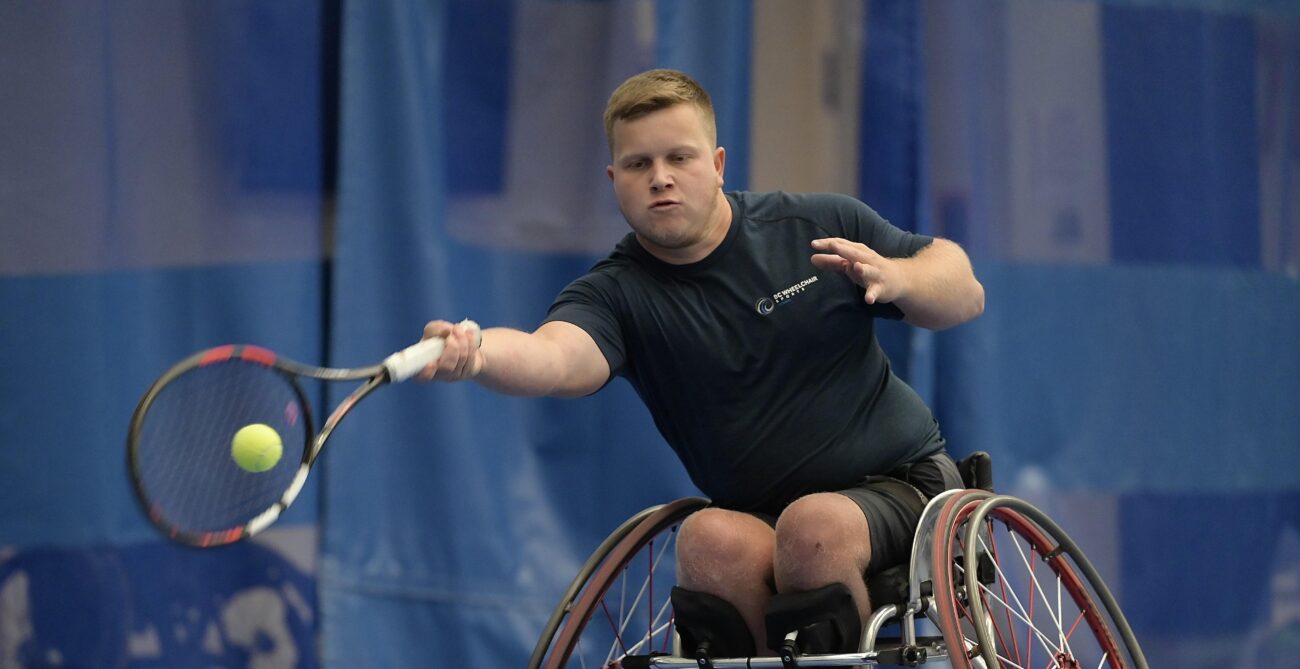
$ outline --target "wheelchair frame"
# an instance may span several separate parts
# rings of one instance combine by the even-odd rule
[[[929,501],[919,521],[907,567],[907,594],[903,602],[879,605],[864,624],[858,652],[845,653],[724,658],[683,656],[669,603],[656,610],[653,604],[654,576],[682,520],[709,502],[696,496],[645,509],[620,525],[593,553],[565,593],[539,639],[527,666],[532,669],[578,666],[595,669],[581,658],[571,664],[571,655],[582,643],[588,624],[604,606],[615,640],[600,667],[679,669],[740,669],[862,666],[880,664],[913,666],[948,658],[954,667],[1025,667],[1020,640],[1012,629],[1027,615],[1024,603],[1010,604],[1005,585],[1015,579],[997,566],[992,582],[1002,581],[1000,595],[982,574],[991,550],[996,553],[995,519],[1002,524],[1028,570],[1031,581],[1024,644],[1031,654],[1037,646],[1054,655],[1049,666],[1082,667],[1070,642],[1100,654],[1100,667],[1145,669],[1147,665],[1137,641],[1111,593],[1077,545],[1050,518],[1026,501],[977,489],[950,490]],[[647,634],[637,643],[626,643],[623,638],[633,614],[611,616],[604,599],[631,562],[648,546],[650,581],[642,584],[633,604],[638,608],[648,585]],[[1035,627],[1034,599],[1041,599],[1045,609],[1053,607],[1047,589],[1033,572],[1040,559],[1056,577],[1056,609],[1072,601],[1077,613],[1066,635],[1065,620],[1055,620],[1059,643]],[[943,636],[919,636],[919,618],[926,618],[939,627]],[[882,639],[881,631],[890,624],[898,624],[899,638]],[[1085,621],[1097,646],[1075,635]],[[1039,560],[1029,561],[1023,549],[1029,548]],[[663,650],[650,652],[650,645],[658,640]],[[656,557],[653,541],[663,537]],[[953,566],[935,570],[936,564]]]

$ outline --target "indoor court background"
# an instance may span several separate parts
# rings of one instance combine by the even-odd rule
[[[950,237],[967,247],[988,296],[983,318],[940,335],[882,326],[897,371],[933,403],[954,453],[992,452],[999,489],[1037,502],[1077,538],[1119,597],[1154,667],[1300,667],[1300,6],[1285,0],[929,0],[923,1],[462,0],[154,2],[0,1],[0,607],[0,667],[359,667],[522,666],[550,610],[591,548],[636,510],[694,492],[625,381],[583,400],[507,399],[471,385],[402,385],[377,394],[343,423],[292,513],[256,541],[208,552],[170,546],[149,528],[132,500],[124,459],[125,431],[137,398],[168,365],[198,348],[229,342],[257,342],[301,361],[359,367],[414,341],[429,318],[533,328],[561,286],[587,269],[626,231],[609,190],[601,115],[606,95],[624,78],[651,65],[685,68],[714,95],[729,189],[828,190],[856,194],[900,227]]]

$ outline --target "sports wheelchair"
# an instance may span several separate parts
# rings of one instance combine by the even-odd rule
[[[979,452],[958,463],[968,489],[948,491],[928,501],[915,532],[910,560],[874,575],[867,584],[874,611],[862,624],[843,584],[800,595],[797,605],[767,616],[769,646],[780,649],[777,656],[755,652],[752,638],[733,608],[724,601],[675,588],[675,532],[686,517],[709,504],[705,498],[689,497],[646,509],[624,522],[596,549],[567,590],[544,629],[528,664],[529,669],[581,667],[740,669],[888,665],[914,666],[941,659],[959,669],[1013,667],[1145,669],[1147,665],[1138,643],[1111,593],[1077,545],[1044,513],[1023,500],[993,493],[989,455]],[[918,635],[926,620],[938,628],[939,635]]]

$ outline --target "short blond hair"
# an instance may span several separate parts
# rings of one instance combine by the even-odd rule
[[[717,144],[715,115],[709,95],[700,84],[684,72],[668,69],[654,69],[636,75],[623,82],[609,97],[604,115],[604,122],[608,143],[612,154],[614,146],[613,131],[616,122],[636,119],[650,113],[679,104],[692,104],[701,112],[706,126],[706,131],[713,146]]]

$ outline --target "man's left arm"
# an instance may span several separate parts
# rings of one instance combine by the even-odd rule
[[[903,313],[905,323],[933,330],[942,330],[973,319],[984,311],[984,289],[974,275],[968,256],[958,245],[950,241],[937,238],[909,258],[889,258],[882,256],[864,244],[839,238],[813,240],[813,264],[822,269],[840,271],[865,289],[864,299],[869,305],[879,302],[895,304]]]

